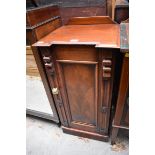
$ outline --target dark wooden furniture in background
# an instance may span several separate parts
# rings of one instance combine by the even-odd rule
[[[88,18],[83,18],[82,20],[78,18],[71,19],[68,23],[68,25],[60,27],[43,38],[33,45],[33,49],[34,53],[39,52],[41,54],[40,61],[45,66],[41,66],[46,69],[46,75],[48,79],[53,95],[60,118],[62,124],[62,128],[64,132],[76,135],[90,138],[105,141],[107,141],[109,137],[109,121],[111,105],[112,92],[114,75],[115,63],[115,57],[120,47],[120,42],[119,25],[110,20],[110,18],[108,23],[107,17],[90,17]],[[95,24],[94,21],[98,21]],[[80,22],[80,25],[77,23]]]
[[[120,128],[125,129],[129,129],[129,42],[128,38],[129,32],[129,23],[121,23],[120,26],[120,32],[121,36],[120,48],[123,55],[123,61],[121,75],[120,83],[119,87],[119,91],[117,101],[115,114],[112,126],[112,130],[111,143],[113,144],[115,143],[118,132],[118,131]]]
[[[69,22],[68,21],[68,20],[73,17],[81,17],[98,16],[107,16],[111,17],[112,15],[112,0],[82,0],[78,1],[72,0],[36,0],[27,0],[27,8],[32,8],[39,7],[47,5],[56,5],[59,7],[60,11],[60,17],[61,15],[63,25]]]
[[[115,4],[114,13],[115,11],[114,15],[114,19],[116,22],[121,23],[123,21],[127,20],[129,17],[129,4],[128,0],[116,0]]]
[[[49,6],[39,7],[27,10],[26,15],[26,24],[27,24],[26,28],[26,32],[27,44],[30,45],[42,38],[49,33],[56,29],[62,25],[60,15],[59,9],[57,6],[51,5],[47,5]],[[47,77],[45,73],[45,70],[43,66],[42,61],[40,61],[40,52],[38,51],[35,52],[33,51],[32,50],[37,66],[38,69],[44,86],[49,102],[53,112],[53,116],[52,120],[58,123],[59,121],[59,116],[58,116],[54,101],[53,102],[53,97],[51,93],[51,91]],[[28,50],[27,51],[27,55],[29,55]],[[32,55],[31,56],[32,58]]]
[[[62,24],[60,16],[60,12],[58,6],[50,5],[47,6],[39,7],[31,9],[28,9],[26,12],[26,34],[27,44],[30,45],[31,45],[35,42],[43,37],[52,31],[61,26],[62,26]]]
[[[38,7],[38,5],[35,0],[26,0],[26,9],[34,8]]]

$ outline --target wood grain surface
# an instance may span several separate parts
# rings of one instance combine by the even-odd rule
[[[120,30],[119,25],[115,24],[98,24],[96,25],[69,25],[63,26],[57,29],[49,34],[45,37],[39,40],[37,43],[33,44],[33,46],[50,46],[53,44],[64,44],[77,45],[81,44],[86,45],[94,45],[97,47],[117,48],[120,48]]]

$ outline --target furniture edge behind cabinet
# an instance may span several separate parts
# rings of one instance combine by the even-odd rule
[[[119,129],[122,129],[129,130],[129,24],[129,20],[126,20],[120,24],[120,35],[121,33],[120,40],[121,40],[120,45],[121,53],[123,57],[123,61],[121,69],[121,78],[120,78],[118,94],[116,106],[115,115],[113,119],[112,130],[111,140],[111,144],[112,144],[116,143],[116,139],[118,134]]]
[[[58,6],[54,5],[48,5],[44,6],[30,9],[29,8],[26,12],[26,35],[27,45],[31,45],[51,32],[61,26],[62,26],[61,18],[60,16],[60,12]]]
[[[44,6],[31,9],[28,9],[26,13],[26,38],[30,46],[34,43],[48,34],[62,25],[60,15],[58,6],[54,5],[46,5],[48,6]],[[41,60],[41,56],[38,48],[33,49],[32,47],[32,51],[37,65],[43,84],[48,98],[53,114],[53,117],[51,118],[54,122],[59,123],[59,117],[55,105],[49,84],[45,71],[45,69],[42,61]],[[31,116],[32,114],[36,115],[34,112],[31,112]],[[47,118],[45,114],[43,118]],[[29,114],[29,111],[26,112]],[[42,117],[40,114],[38,115]]]

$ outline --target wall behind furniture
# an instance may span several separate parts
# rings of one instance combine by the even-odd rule
[[[106,4],[106,0],[66,0],[68,1],[64,0],[32,0],[32,3],[37,3],[35,4],[39,6],[51,4],[57,5],[61,7],[81,7],[96,6],[104,6]],[[29,1],[31,0],[26,0]]]

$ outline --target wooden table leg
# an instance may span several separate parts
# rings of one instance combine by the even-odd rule
[[[115,143],[119,128],[121,121],[122,116],[125,102],[127,93],[128,92],[129,76],[129,58],[124,56],[123,61],[121,76],[119,90],[117,101],[116,108],[115,117],[114,115],[113,125],[111,139],[111,144],[114,144]],[[116,127],[117,126],[119,127]]]
[[[111,142],[112,145],[115,144],[116,139],[118,132],[119,128],[117,128],[113,127],[112,129]]]

